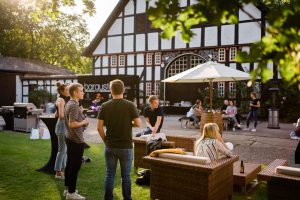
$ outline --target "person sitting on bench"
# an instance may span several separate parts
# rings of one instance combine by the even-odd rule
[[[146,130],[142,132],[137,134],[136,137],[139,137],[143,135],[151,134],[156,135],[154,134],[159,133],[163,124],[163,111],[162,107],[159,106],[159,100],[157,96],[153,95],[149,97],[149,102],[150,106],[145,107],[144,112],[144,116],[146,120],[146,124],[147,126]]]

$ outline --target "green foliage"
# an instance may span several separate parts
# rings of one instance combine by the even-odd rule
[[[51,96],[51,95],[48,91],[44,90],[34,90],[29,93],[29,102],[31,102],[36,106],[39,108],[40,108],[41,104],[45,104],[46,103],[50,100]]]
[[[185,7],[180,7],[178,0],[158,0],[155,7],[151,7],[148,11],[149,18],[152,22],[153,27],[162,29],[161,37],[171,39],[179,30],[183,41],[188,42],[193,35],[190,29],[195,25],[201,24],[204,25],[210,24],[219,25],[226,23],[238,23],[238,9],[243,10],[248,16],[253,18],[253,16],[243,9],[243,4],[253,3],[255,5],[259,5],[263,7],[263,12],[267,13],[266,17],[268,24],[266,30],[266,34],[261,41],[253,44],[249,53],[243,52],[238,53],[237,62],[258,62],[258,67],[252,71],[252,83],[259,75],[264,83],[272,77],[272,73],[267,67],[268,62],[272,62],[277,66],[281,76],[285,80],[290,84],[298,83],[299,90],[300,88],[300,25],[299,21],[300,17],[300,1],[296,0],[283,1],[281,0],[265,0],[261,1],[257,0],[198,0],[196,4]]]
[[[36,12],[42,8],[31,5],[24,4],[17,0],[10,1],[0,1],[0,53],[5,56],[19,57],[40,60],[47,63],[67,68],[77,73],[91,73],[91,60],[87,58],[82,57],[81,54],[89,39],[89,34],[87,31],[87,25],[81,15],[70,15],[61,13],[57,17],[53,18],[45,13],[43,12],[36,16]]]

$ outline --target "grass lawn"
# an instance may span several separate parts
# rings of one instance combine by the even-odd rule
[[[20,199],[25,200],[55,200],[64,199],[62,195],[64,187],[63,181],[55,179],[54,176],[35,171],[37,169],[45,165],[50,156],[50,140],[29,140],[29,135],[5,131],[7,132],[0,132],[0,200],[16,200]],[[91,200],[103,199],[103,195],[105,170],[105,164],[103,152],[103,145],[95,144],[88,144],[92,147],[85,150],[84,154],[92,159],[92,162],[84,165],[82,165],[77,183],[77,188],[81,194]],[[131,174],[132,186],[132,196],[134,200],[140,200],[149,199],[149,187],[143,187],[137,186],[134,182],[137,177],[132,170]],[[235,192],[232,199],[266,199],[266,184],[260,184],[255,191],[246,195],[241,195]],[[115,180],[114,199],[122,199],[122,193],[120,175],[120,171],[118,168]]]

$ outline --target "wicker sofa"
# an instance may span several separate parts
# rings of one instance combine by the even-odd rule
[[[300,199],[300,177],[298,176],[294,176],[275,173],[275,170],[277,166],[287,166],[288,162],[285,160],[277,159],[272,162],[263,170],[259,173],[258,174],[258,180],[261,181],[267,181],[267,195],[269,200],[296,200]]]
[[[194,144],[196,140],[196,138],[195,137],[179,135],[166,135],[167,141],[168,142],[163,142],[162,147],[165,148],[183,148],[187,151],[193,152],[194,150]],[[134,146],[134,165],[135,169],[142,168],[150,169],[149,168],[149,164],[144,162],[143,157],[147,155],[146,150],[146,142],[145,140],[138,137],[134,137],[136,138],[133,138]]]
[[[214,161],[208,164],[198,164],[185,161],[171,160],[173,159],[147,156],[143,158],[150,166],[150,199],[170,200],[168,199],[177,200],[219,200],[230,199],[233,191],[233,163],[239,159],[238,155],[231,158],[223,158],[217,161]]]

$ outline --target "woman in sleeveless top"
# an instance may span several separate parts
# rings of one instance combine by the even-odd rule
[[[57,136],[58,140],[58,149],[54,170],[56,171],[55,178],[62,179],[64,179],[64,170],[66,166],[67,154],[65,139],[65,133],[66,131],[64,119],[64,108],[69,98],[69,92],[68,85],[66,84],[61,84],[57,81],[57,92],[59,96],[56,101],[55,106],[56,104],[56,117],[58,117],[57,123],[55,128],[55,132]]]

